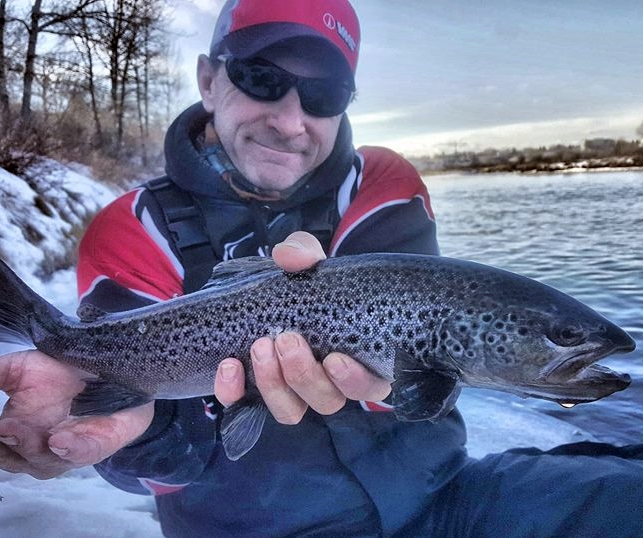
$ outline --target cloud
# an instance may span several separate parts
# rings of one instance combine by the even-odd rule
[[[362,129],[366,124],[354,124],[354,137],[359,144],[375,144],[385,146],[408,155],[419,155],[434,154],[443,151],[451,152],[456,144],[460,149],[478,151],[488,147],[503,148],[510,147],[549,146],[555,144],[580,144],[587,139],[602,137],[634,139],[636,135],[635,131],[643,119],[643,108],[605,116],[593,116],[562,120],[514,123],[481,128],[462,129],[418,134],[411,136],[391,137],[382,132],[378,133]],[[622,133],[631,133],[628,137]]]
[[[350,116],[351,126],[356,127],[371,126],[377,124],[382,124],[405,117],[409,114],[407,112],[400,110],[387,110],[385,111],[366,113],[360,113]]]

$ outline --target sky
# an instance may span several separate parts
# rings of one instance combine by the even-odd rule
[[[408,155],[432,154],[457,149],[481,150],[490,147],[519,147],[581,143],[585,139],[605,136],[630,140],[636,138],[636,128],[643,123],[643,3],[639,0],[487,0],[351,0],[361,21],[362,39],[357,78],[358,96],[349,109],[356,145],[370,144],[384,145]],[[194,75],[197,54],[206,51],[222,0],[178,0],[173,21],[186,75],[184,104],[198,100]]]

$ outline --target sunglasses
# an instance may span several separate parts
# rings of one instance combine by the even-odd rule
[[[217,59],[224,61],[228,77],[235,87],[254,100],[271,102],[281,100],[293,86],[297,90],[301,105],[304,111],[313,116],[320,117],[332,117],[343,113],[354,96],[354,87],[347,81],[339,81],[333,78],[313,78],[297,76],[264,59],[256,58],[243,60],[224,54]]]

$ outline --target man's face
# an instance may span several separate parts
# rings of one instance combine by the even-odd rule
[[[225,67],[221,64],[212,74],[208,84],[204,84],[201,71],[213,67],[201,56],[199,64],[199,80],[202,98],[206,110],[213,113],[215,129],[226,152],[234,164],[247,180],[260,188],[281,191],[290,187],[305,175],[320,165],[331,154],[338,132],[342,115],[327,118],[313,116],[303,111],[297,91],[293,86],[281,100],[271,102],[254,100],[237,89],[228,78]],[[274,51],[261,57],[296,75],[310,77],[323,77],[328,75],[323,69],[301,59],[279,51]]]

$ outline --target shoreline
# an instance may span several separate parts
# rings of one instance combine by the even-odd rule
[[[623,172],[643,172],[643,166],[611,166],[596,167],[571,166],[559,167],[536,167],[525,169],[521,169],[498,167],[472,168],[459,168],[436,170],[418,171],[421,176],[456,175],[474,175],[497,174],[532,175],[576,174],[583,173],[600,173]]]

